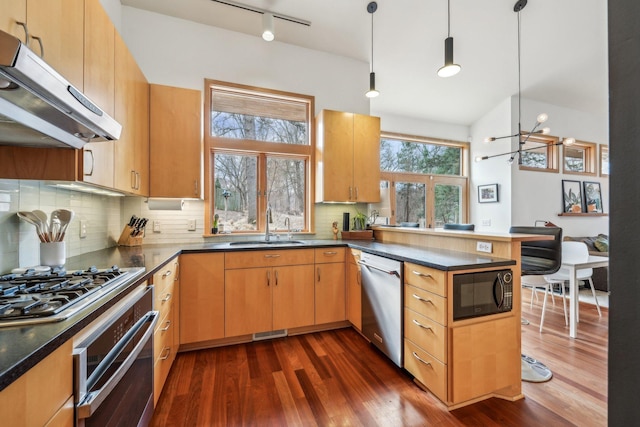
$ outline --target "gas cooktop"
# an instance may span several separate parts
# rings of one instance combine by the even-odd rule
[[[144,272],[144,268],[139,267],[129,268],[120,268],[114,265],[110,268],[100,269],[92,266],[87,269],[70,272],[60,268],[38,267],[26,269],[14,269],[11,274],[0,276],[0,327],[61,321],[69,317],[104,295],[117,289]]]

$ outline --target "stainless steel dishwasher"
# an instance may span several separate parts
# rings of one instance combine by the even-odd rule
[[[393,361],[399,368],[403,366],[402,310],[403,302],[403,263],[398,261],[363,252],[360,260],[362,283],[362,332],[370,341]]]

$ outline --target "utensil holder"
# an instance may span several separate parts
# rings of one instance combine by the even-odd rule
[[[118,246],[141,246],[142,244],[143,234],[136,236],[131,236],[131,234],[134,230],[134,228],[126,224],[118,241]]]
[[[64,241],[59,242],[44,242],[40,243],[40,264],[44,266],[55,267],[59,267],[64,265],[66,261],[66,246]]]

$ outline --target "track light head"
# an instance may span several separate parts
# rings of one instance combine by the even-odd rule
[[[273,14],[269,13],[264,13],[262,18],[263,22],[263,29],[262,38],[266,41],[273,41],[275,37],[274,24],[274,19]]]

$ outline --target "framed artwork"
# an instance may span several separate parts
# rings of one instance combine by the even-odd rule
[[[608,176],[609,174],[609,150],[608,146],[600,145],[600,156],[599,154],[600,162],[600,176]]]
[[[581,186],[580,181],[566,180],[562,180],[563,202],[563,213],[579,213],[583,212],[583,199]]]
[[[486,185],[478,185],[478,203],[491,203],[499,201],[498,196],[498,184],[490,184]]]
[[[603,209],[601,193],[601,187],[599,182],[588,182],[583,182],[585,204],[587,213],[603,213]]]

